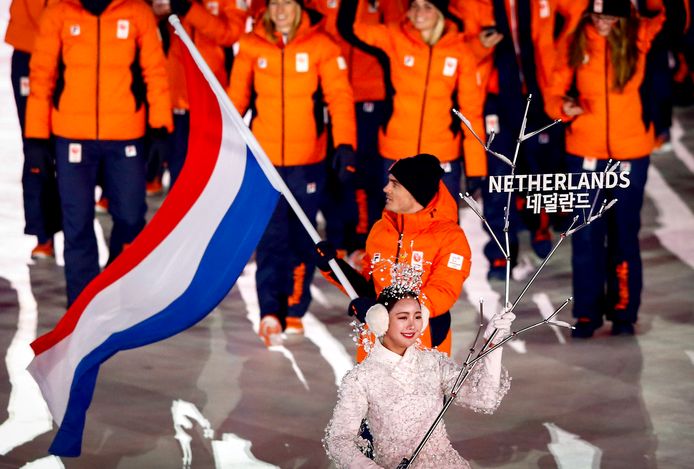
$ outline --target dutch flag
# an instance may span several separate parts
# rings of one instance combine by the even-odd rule
[[[188,154],[181,176],[156,215],[134,242],[85,289],[52,331],[42,336],[32,343],[35,356],[28,369],[37,382],[59,429],[49,451],[58,456],[79,456],[86,414],[91,401],[100,364],[119,351],[146,345],[169,337],[190,327],[202,319],[218,305],[234,284],[251,255],[264,231],[278,199],[279,192],[266,176],[268,161],[255,157],[261,150],[189,39],[180,34],[190,51],[185,60],[191,121]]]

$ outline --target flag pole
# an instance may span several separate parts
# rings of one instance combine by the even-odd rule
[[[253,134],[243,121],[242,117],[231,102],[227,94],[201,55],[183,27],[177,15],[171,15],[167,18],[176,33],[186,46],[189,52],[205,77],[222,106],[222,111],[227,113],[236,129],[243,137],[264,173],[271,183],[285,198],[303,226],[315,244],[322,240],[315,228],[258,142]],[[329,264],[341,284],[352,300],[359,297],[335,259],[330,259]]]

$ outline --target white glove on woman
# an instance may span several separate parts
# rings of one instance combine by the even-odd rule
[[[491,318],[486,327],[483,338],[488,339],[496,328],[498,330],[494,341],[496,344],[511,334],[511,326],[516,317],[514,313],[509,311],[508,312],[508,307],[498,312]]]

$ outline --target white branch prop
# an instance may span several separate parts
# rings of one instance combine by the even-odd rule
[[[477,342],[483,326],[483,301],[480,299],[480,325],[461,370],[454,383],[449,397],[447,397],[443,407],[418,446],[409,458],[404,458],[396,469],[406,469],[411,466],[457,395],[462,385],[476,364],[483,358],[509,341],[526,332],[542,325],[574,329],[571,325],[564,321],[553,321],[554,317],[572,301],[571,296],[547,318],[511,333],[496,344],[492,345],[499,331],[495,329],[474,357]],[[599,191],[592,203],[590,212],[579,226],[575,226],[580,216],[574,216],[572,222],[565,232],[560,234],[559,239],[523,288],[514,302],[509,304],[510,274],[510,251],[508,230],[511,199],[511,192],[509,192],[505,211],[503,227],[506,246],[505,250],[485,218],[479,204],[467,193],[459,195],[482,221],[506,258],[505,300],[504,304],[507,312],[512,312],[559,247],[566,238],[599,218],[617,202],[617,200],[603,201],[597,213],[593,214]],[[511,167],[511,176],[514,175],[520,144],[524,141],[562,121],[557,120],[539,130],[525,134],[528,110],[533,95],[528,95],[523,120],[516,145],[513,161],[488,149],[496,135],[491,131],[487,145],[475,133],[468,119],[455,109],[452,110],[461,120],[487,152],[495,156]],[[610,159],[605,172],[615,171],[620,162],[612,164]]]

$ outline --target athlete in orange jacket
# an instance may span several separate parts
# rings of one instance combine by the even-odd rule
[[[10,6],[10,16],[4,40],[14,48],[11,61],[11,79],[22,136],[24,159],[22,173],[22,184],[25,225],[24,233],[37,236],[37,243],[30,253],[33,259],[54,257],[53,235],[61,229],[60,205],[55,172],[54,153],[48,148],[35,145],[24,138],[26,103],[30,88],[29,77],[29,63],[34,46],[34,41],[38,31],[39,18],[47,3],[45,0],[13,0]]]
[[[548,114],[553,117],[571,121],[566,133],[566,151],[570,154],[600,159],[614,158],[623,159],[640,158],[650,154],[654,147],[653,128],[646,128],[642,118],[642,105],[639,93],[639,88],[644,78],[645,60],[651,41],[660,29],[666,16],[662,12],[653,18],[638,18],[638,25],[636,61],[630,79],[620,86],[615,86],[615,73],[607,40],[601,35],[591,21],[591,15],[585,15],[574,35],[585,35],[587,44],[581,64],[574,66],[569,63],[569,54],[572,42],[566,42],[558,57],[545,105]],[[566,97],[574,82],[579,93],[577,101]],[[577,107],[582,111],[577,114]]]
[[[45,143],[51,135],[55,136],[56,163],[65,238],[65,264],[68,304],[72,303],[83,289],[99,272],[98,253],[94,229],[94,196],[97,174],[103,173],[103,189],[110,202],[109,210],[113,218],[113,228],[110,243],[110,261],[135,237],[145,224],[145,189],[143,136],[145,132],[145,117],[149,116],[149,125],[165,134],[172,127],[170,98],[164,58],[155,19],[148,5],[138,0],[65,0],[50,6],[43,13],[30,66],[31,90],[27,105],[26,137]],[[145,99],[150,107],[146,111]]]
[[[441,181],[434,197],[425,206],[426,198],[421,199],[422,210],[408,214],[395,205],[398,191],[406,190],[411,193],[418,193],[417,186],[424,184],[425,172],[404,172],[397,162],[391,169],[389,182],[386,186],[386,208],[381,219],[374,225],[367,239],[362,275],[372,277],[377,293],[392,283],[389,272],[394,262],[403,262],[422,269],[422,303],[430,310],[430,326],[421,338],[425,347],[437,347],[440,351],[450,354],[451,347],[450,318],[450,309],[457,300],[461,292],[463,283],[469,275],[471,266],[471,251],[465,235],[458,223],[458,206]]]
[[[271,42],[266,36],[263,23],[259,22],[251,33],[244,34],[239,43],[239,52],[235,59],[228,92],[233,103],[242,115],[253,104],[252,131],[275,166],[292,166],[316,164],[324,160],[326,152],[326,136],[323,128],[322,105],[316,99],[315,93],[320,90],[327,104],[332,121],[332,133],[336,146],[343,145],[355,146],[356,142],[352,91],[348,81],[346,62],[340,54],[339,48],[321,29],[320,23],[312,24],[309,14],[302,10],[301,20],[295,34],[287,44]],[[250,102],[255,92],[255,100]]]
[[[346,0],[341,3],[339,25],[345,36],[352,33],[365,43],[383,50],[390,59],[392,83],[395,91],[392,116],[379,136],[379,151],[386,160],[385,167],[404,156],[422,152],[436,154],[447,171],[444,180],[451,193],[457,194],[460,182],[461,124],[451,112],[452,107],[459,108],[472,122],[477,133],[482,133],[481,111],[484,94],[477,81],[475,60],[465,43],[465,39],[453,21],[447,20],[447,0],[432,2],[416,0],[411,3],[407,16],[398,23],[379,25],[361,23],[354,0]],[[472,138],[465,138],[465,167],[468,175],[483,175],[487,171],[483,148]],[[366,1],[358,3],[359,8],[367,8]]]
[[[639,89],[643,81],[646,58],[651,41],[664,22],[664,11],[658,11],[651,18],[638,17],[629,0],[592,0],[586,13],[559,57],[546,102],[547,113],[568,120],[566,139],[568,170],[573,173],[606,171],[608,157],[622,162],[619,170],[629,173],[629,184],[601,192],[601,197],[617,199],[617,203],[603,217],[572,235],[572,260],[574,301],[573,314],[578,319],[572,337],[588,338],[602,325],[604,316],[613,321],[612,335],[634,334],[642,286],[642,268],[639,245],[640,213],[651,152],[654,147],[653,125],[646,125]],[[569,97],[569,91],[574,86],[578,96]],[[589,198],[595,195],[595,190],[589,190]]]
[[[457,300],[462,290],[463,283],[469,275],[471,266],[471,251],[464,232],[458,224],[458,205],[440,180],[443,172],[436,157],[427,153],[397,160],[389,170],[389,181],[383,190],[386,194],[386,206],[382,217],[373,227],[367,239],[366,254],[363,259],[360,274],[368,283],[356,278],[353,285],[360,295],[372,298],[371,303],[360,298],[350,304],[351,312],[359,316],[365,313],[382,289],[392,284],[391,274],[395,264],[403,264],[421,272],[421,301],[430,311],[430,326],[421,338],[425,347],[435,347],[447,354],[451,353],[450,309]],[[335,256],[328,245],[320,243],[316,247],[321,261],[319,265],[324,272],[328,272],[327,260]],[[355,279],[345,261],[339,261],[340,265],[350,278]],[[357,353],[359,362],[365,356],[361,346]],[[327,275],[328,279],[335,283],[334,279]]]
[[[170,100],[163,54],[154,17],[146,4],[131,0],[114,0],[98,18],[83,8],[78,0],[65,0],[47,8],[42,18],[40,31],[30,65],[32,86],[27,106],[26,136],[32,138],[48,138],[51,133],[68,139],[117,140],[135,139],[144,136],[145,124],[144,87],[149,107],[149,125],[153,128],[165,128],[171,131]],[[132,72],[131,65],[141,67],[141,76]],[[55,89],[58,79],[64,80],[62,88]]]
[[[332,124],[332,136],[337,148],[335,156],[342,173],[348,172],[349,164],[354,165],[354,148],[356,141],[352,92],[348,79],[346,63],[338,47],[321,28],[312,12],[293,0],[270,0],[265,11],[252,32],[242,36],[232,71],[228,93],[239,112],[243,114],[251,106],[253,114],[251,129],[272,162],[278,170],[311,222],[315,222],[315,216],[322,201],[326,177],[326,133],[324,128],[322,96],[327,104]],[[261,319],[259,334],[268,346],[281,339],[282,328],[288,334],[303,334],[302,320],[311,300],[309,288],[314,274],[313,243],[285,200],[281,199],[256,250],[257,273],[256,277]]]

